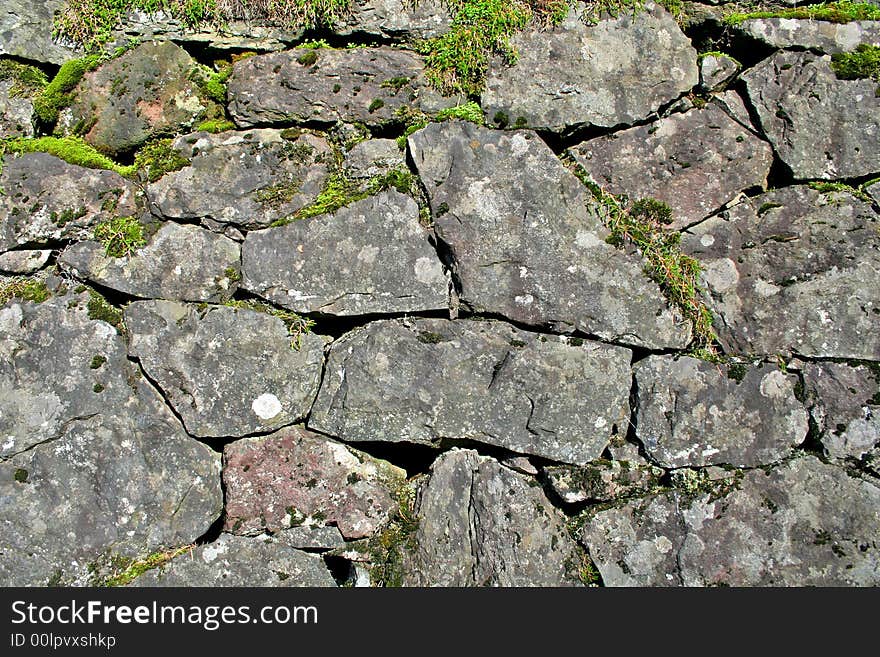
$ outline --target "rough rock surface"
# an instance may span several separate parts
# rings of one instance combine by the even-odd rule
[[[710,104],[704,109],[695,109],[682,114],[675,114],[655,122],[584,142],[571,150],[575,158],[601,187],[614,194],[626,194],[631,198],[654,198],[666,202],[673,210],[673,228],[677,229],[700,221],[734,199],[744,189],[765,188],[773,157],[771,146],[731,118],[716,105]]]
[[[637,411],[636,434],[650,458],[666,468],[699,467],[716,464],[752,467],[778,461],[804,440],[808,430],[807,412],[793,394],[798,381],[797,376],[784,374],[774,366],[748,369],[744,372],[725,372],[718,365],[689,357],[651,356],[635,364]]]
[[[605,586],[727,585],[732,586],[799,586],[846,585],[876,586],[880,580],[880,555],[877,547],[880,536],[880,491],[875,482],[849,476],[844,470],[805,455],[770,470],[750,470],[730,493],[718,499],[703,493],[692,499],[675,492],[654,496],[596,513],[585,525],[581,539],[598,568]]]
[[[624,254],[605,242],[608,233],[598,219],[596,206],[584,186],[564,168],[550,149],[531,131],[499,132],[460,122],[430,125],[408,137],[410,154],[427,190],[437,235],[449,247],[453,273],[460,285],[462,303],[476,310],[497,313],[515,321],[565,330],[577,329],[604,339],[653,348],[682,347],[689,342],[690,330],[667,305],[656,284],[647,279],[637,258]]]
[[[378,126],[395,121],[395,111],[404,107],[432,110],[445,105],[455,105],[454,101],[443,101],[426,85],[421,58],[410,52],[386,47],[345,49],[303,48],[244,59],[235,64],[233,76],[228,85],[229,112],[240,127],[277,124],[331,124],[337,121],[361,122],[368,126]]]
[[[447,5],[440,0],[424,0],[414,3],[403,0],[354,0],[351,4],[350,13],[333,28],[337,34],[346,35],[355,33],[378,37],[411,40],[433,38],[447,31],[452,23],[452,17]]]
[[[317,312],[336,315],[407,312],[448,308],[448,282],[440,260],[429,240],[429,233],[419,224],[419,208],[413,199],[395,191],[387,191],[359,201],[332,214],[293,222],[283,227],[249,232],[242,249],[243,287],[275,303],[299,312]],[[331,252],[326,248],[329,243],[335,245]]]
[[[877,82],[871,79],[853,80],[838,79],[830,66],[830,57],[804,52],[783,51],[765,60],[743,75],[750,99],[758,115],[762,127],[778,155],[791,170],[796,179],[841,179],[880,173],[880,98],[875,94]]]
[[[57,43],[52,38],[54,13],[62,8],[65,0],[4,0],[4,5],[0,11],[0,55],[9,55],[23,59],[59,65],[77,55],[73,50]]]
[[[48,260],[51,254],[51,250],[22,250],[20,251],[10,251],[0,255],[0,271],[18,274],[24,274],[33,272],[42,268]]]
[[[86,141],[102,151],[112,153],[131,151],[153,137],[186,130],[205,115],[210,103],[194,80],[196,61],[184,50],[170,41],[142,44],[86,74],[78,85],[73,103],[63,122],[66,129],[78,134],[83,133]]]
[[[59,258],[59,263],[78,277],[136,297],[188,301],[223,301],[232,295],[240,278],[240,246],[232,240],[195,226],[177,224],[169,222],[162,225],[144,246],[131,255],[118,258],[107,256],[105,246],[93,241],[79,242],[66,249]]]
[[[6,156],[0,176],[0,187],[5,193],[0,199],[0,252],[19,245],[38,244],[67,239],[89,239],[98,223],[120,216],[139,214],[138,191],[134,185],[114,172],[79,167],[44,153],[32,153],[14,157]]]
[[[443,439],[469,439],[563,462],[584,464],[600,456],[612,434],[628,420],[631,352],[622,348],[557,337],[537,336],[498,322],[476,322],[421,319],[375,322],[340,339],[331,346],[326,375],[308,423],[309,427],[348,441],[382,441],[432,444]]]
[[[131,586],[170,587],[330,587],[337,586],[321,557],[294,549],[268,537],[245,537],[223,534],[215,541],[195,548],[178,556],[163,566],[146,572],[132,582]]]
[[[557,495],[565,502],[571,504],[588,501],[599,502],[646,494],[659,484],[663,470],[646,462],[632,462],[625,460],[615,460],[599,459],[584,466],[550,466],[543,469],[548,481]]]
[[[699,59],[700,75],[700,85],[704,90],[712,91],[723,89],[739,71],[741,67],[739,63],[732,57],[721,54],[714,53],[703,56]]]
[[[394,169],[405,167],[405,158],[397,144],[396,140],[390,139],[369,139],[358,143],[345,154],[344,163],[345,170],[350,177],[359,179],[382,175]]]
[[[28,98],[15,95],[12,91],[15,83],[11,80],[0,80],[0,139],[10,137],[34,137],[34,110],[32,101]]]
[[[293,527],[335,525],[346,540],[368,537],[385,521],[398,504],[395,494],[406,478],[405,471],[346,446],[298,427],[290,427],[270,435],[237,441],[225,447],[223,477],[226,493],[225,530],[237,534],[251,534],[267,531],[275,532]]]
[[[875,363],[871,369],[865,365],[852,365],[828,362],[817,362],[804,364],[803,375],[811,415],[819,434],[819,438],[828,456],[837,459],[849,458],[860,459],[872,450],[880,441],[880,374]]]
[[[421,491],[416,511],[418,527],[413,536],[414,548],[402,561],[402,584],[413,586],[577,586],[576,567],[579,552],[565,529],[564,516],[555,509],[532,480],[470,450],[455,450],[439,457],[432,466],[430,479]]]
[[[124,343],[113,327],[102,321],[89,319],[88,293],[56,297],[40,304],[14,302],[0,308],[0,521],[0,582],[6,586],[86,583],[90,563],[107,554],[139,556],[160,548],[194,541],[206,531],[222,511],[219,456],[187,436],[151,386],[140,378],[139,370],[127,360]]]
[[[880,46],[880,25],[875,21],[852,21],[844,23],[836,23],[828,21],[778,18],[745,20],[734,29],[774,48],[783,49],[792,48],[818,51],[830,54],[854,50],[860,44]]]
[[[203,310],[175,302],[145,301],[130,304],[125,311],[125,323],[130,335],[130,354],[139,359],[147,375],[156,382],[191,434],[202,437],[240,436],[275,429],[303,418],[308,411],[318,387],[323,359],[323,338],[308,332],[293,339],[282,320],[269,314],[243,308],[216,306]]]
[[[670,14],[651,2],[645,2],[645,10],[633,17],[624,11],[618,18],[603,20],[593,26],[584,25],[577,11],[571,11],[562,25],[550,31],[524,31],[510,41],[518,53],[517,64],[507,67],[497,58],[490,69],[481,103],[489,121],[558,132],[586,125],[605,127],[628,125],[645,118],[698,83],[697,55],[695,51]]]
[[[880,180],[879,180],[870,184],[865,187],[865,192],[873,199],[874,203],[880,206]]]
[[[880,302],[880,234],[877,230],[880,220],[869,204],[845,192],[822,193],[804,185],[769,192],[744,202],[690,229],[682,239],[682,250],[696,257],[704,264],[704,278],[716,320],[715,327],[728,353],[784,354],[797,353],[805,356],[880,359],[880,336],[875,329]]]

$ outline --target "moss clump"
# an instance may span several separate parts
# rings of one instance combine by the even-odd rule
[[[88,55],[82,58],[71,60],[62,64],[57,74],[33,100],[35,114],[41,121],[51,124],[57,121],[60,110],[72,102],[72,91],[87,72],[96,69],[103,58],[99,55]]]
[[[142,224],[134,217],[126,216],[99,223],[94,230],[94,238],[104,245],[107,257],[119,258],[131,255],[139,248],[146,245]]]
[[[200,85],[202,89],[208,97],[218,103],[223,104],[226,102],[227,88],[228,81],[232,74],[233,70],[232,64],[223,62],[219,67],[218,70],[210,72]]]
[[[483,112],[481,107],[475,102],[471,101],[454,107],[442,110],[438,112],[435,118],[436,121],[442,121],[455,119],[467,121],[480,125],[484,125]]]
[[[214,134],[235,129],[236,127],[234,123],[226,119],[211,119],[202,122],[196,126],[196,130],[199,131],[206,132]]]
[[[29,474],[27,470],[22,468],[18,468],[14,471],[13,478],[17,483],[26,483],[28,478]]]
[[[41,303],[47,300],[51,295],[44,281],[32,278],[16,278],[0,286],[0,305],[4,305],[14,298],[19,300],[37,303]]]
[[[297,62],[301,65],[307,67],[312,66],[317,63],[318,57],[317,52],[313,49],[309,49],[308,51],[302,54],[297,58]]]
[[[408,136],[425,127],[431,122],[437,122],[456,119],[469,121],[479,125],[485,125],[482,109],[476,102],[470,101],[459,105],[442,110],[433,116],[427,114],[419,110],[403,107],[395,111],[395,119],[406,126],[402,135],[396,139],[399,148],[405,149]]]
[[[880,47],[865,44],[861,44],[853,52],[832,54],[831,66],[837,78],[845,80],[870,79],[880,83]],[[880,8],[878,8],[878,20],[880,20]]]
[[[370,578],[373,585],[387,587],[399,587],[403,585],[405,555],[416,549],[416,534],[419,524],[415,511],[415,490],[410,484],[404,484],[397,493],[398,507],[383,530],[374,535],[368,546],[372,564]]]
[[[841,193],[848,194],[858,199],[868,203],[872,203],[873,199],[866,193],[847,184],[834,182],[810,182],[809,187],[824,194]]]
[[[95,355],[92,359],[90,363],[90,369],[95,370],[100,368],[107,362],[107,358],[102,355]]]
[[[11,80],[12,84],[9,90],[10,96],[29,96],[43,89],[48,83],[48,79],[44,72],[33,66],[2,58],[0,62],[0,81]]]
[[[93,147],[77,136],[57,137],[46,136],[37,138],[17,138],[4,141],[5,152],[18,153],[43,152],[55,156],[71,164],[88,168],[101,169],[113,171],[123,176],[129,177],[134,174],[136,167],[132,166],[121,165],[99,152]]]
[[[125,586],[144,573],[148,571],[164,565],[175,558],[194,549],[195,545],[187,545],[177,548],[155,552],[141,559],[134,559],[117,556],[108,557],[106,565],[93,564],[90,568],[94,576],[102,567],[109,569],[110,573],[102,577],[93,576],[93,580],[89,583],[94,586],[108,587]]]
[[[114,327],[120,335],[124,329],[122,312],[108,303],[104,297],[94,290],[88,289],[90,297],[87,307],[87,314],[90,320],[104,321]]]
[[[383,99],[379,98],[375,98],[370,104],[368,108],[368,113],[373,113],[384,107],[385,103]]]
[[[179,170],[189,165],[190,161],[178,151],[172,147],[173,139],[159,139],[148,143],[136,153],[134,165],[136,170],[144,173],[149,182],[155,182],[167,173]]]
[[[862,20],[880,20],[880,7],[868,3],[852,2],[848,0],[841,0],[837,2],[823,3],[801,7],[776,9],[750,12],[733,12],[724,16],[723,22],[729,25],[737,25],[747,20],[770,18],[801,19],[822,21],[842,24]]]
[[[381,85],[384,88],[389,88],[393,90],[396,94],[405,86],[412,80],[408,77],[393,77],[395,78],[388,79],[382,82]]]

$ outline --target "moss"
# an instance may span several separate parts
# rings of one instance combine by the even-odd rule
[[[126,216],[99,223],[94,230],[94,238],[105,246],[105,252],[108,257],[118,258],[132,255],[137,249],[146,245],[143,226],[135,217]]]
[[[179,170],[189,165],[190,161],[178,151],[172,147],[173,139],[157,139],[146,144],[138,151],[135,157],[134,166],[137,171],[143,172],[147,180],[154,183],[167,173]]]
[[[421,331],[417,337],[417,341],[427,344],[438,344],[443,342],[447,339],[443,335],[435,332],[425,331]]]
[[[35,138],[18,138],[6,140],[4,144],[6,152],[13,153],[21,153],[42,152],[50,154],[76,166],[113,171],[123,176],[129,177],[134,174],[136,167],[132,166],[121,165],[99,152],[79,137],[74,136],[58,137],[46,136]]]
[[[395,94],[399,92],[403,87],[410,83],[410,77],[396,77],[385,80],[380,84],[384,88],[389,88],[394,90]]]
[[[437,113],[436,118],[437,121],[442,121],[454,119],[469,121],[478,125],[484,125],[483,111],[479,105],[475,102],[471,101],[451,108],[444,109]]]
[[[808,184],[810,188],[825,194],[843,193],[848,194],[860,200],[868,203],[872,203],[872,199],[869,195],[862,191],[846,184],[834,182],[812,182]]]
[[[240,272],[237,268],[233,267],[229,267],[224,270],[224,276],[232,282],[237,282],[241,280],[242,276]]]
[[[44,281],[32,278],[15,278],[10,281],[0,286],[0,305],[4,305],[14,298],[24,301],[36,303],[41,303],[47,300],[51,295]]]
[[[510,122],[509,117],[505,112],[499,110],[495,114],[493,118],[493,123],[498,127],[503,129],[508,126]]]
[[[96,68],[102,60],[101,55],[88,55],[82,58],[70,60],[62,64],[57,74],[33,100],[35,114],[41,121],[51,124],[57,121],[60,110],[70,104],[73,98],[71,93],[85,74]]]
[[[262,205],[278,209],[292,200],[300,188],[300,182],[297,180],[291,180],[290,182],[271,185],[258,190],[254,195],[254,199]]]
[[[90,363],[90,369],[95,370],[100,368],[107,362],[107,358],[102,355],[95,355],[92,359]]]
[[[837,2],[823,3],[800,7],[775,9],[749,12],[732,12],[724,16],[722,20],[728,25],[737,25],[747,20],[769,18],[800,19],[822,21],[842,24],[862,20],[880,20],[880,7],[866,3],[852,2],[848,0],[841,0]]]
[[[368,113],[373,113],[378,110],[385,106],[384,100],[380,98],[375,98],[370,104],[368,108]]]
[[[29,474],[27,470],[22,468],[17,468],[14,472],[13,477],[14,481],[19,483],[23,483],[27,482]]]
[[[91,569],[93,573],[93,580],[89,584],[93,586],[110,587],[125,586],[141,575],[150,570],[163,566],[173,559],[194,549],[195,545],[188,545],[177,548],[155,552],[139,559],[133,559],[116,555],[104,559],[110,572],[103,577],[94,577],[94,574],[101,570],[103,566],[93,565]]]
[[[782,204],[774,202],[765,202],[758,208],[757,213],[759,217],[763,215],[772,209],[782,207]]]
[[[211,119],[202,122],[196,126],[196,130],[199,131],[206,132],[214,134],[235,129],[236,126],[233,122],[226,119]]]
[[[853,52],[832,54],[831,66],[837,78],[845,80],[871,79],[880,84],[880,47],[861,43]],[[880,20],[880,7],[877,7],[877,19]],[[880,97],[880,85],[874,94]]]
[[[398,505],[385,527],[371,538],[368,545],[372,566],[370,573],[371,583],[376,586],[399,587],[403,585],[404,569],[404,561],[407,553],[414,551],[416,547],[416,535],[419,523],[414,511],[415,501],[415,492],[412,485],[404,484],[397,492]]]
[[[210,99],[220,104],[225,104],[227,97],[227,84],[233,72],[233,68],[231,63],[222,63],[217,70],[210,72],[199,86]]]
[[[93,387],[93,392],[97,393],[101,393],[105,390],[105,386],[99,383],[96,383]]]
[[[87,307],[87,314],[90,320],[104,321],[115,328],[120,335],[124,329],[122,312],[108,303],[104,297],[94,290],[89,289],[90,298]]]
[[[737,384],[741,383],[750,370],[747,365],[743,363],[731,362],[728,366],[728,370],[727,374],[728,378],[734,380]]]
[[[48,83],[48,78],[39,68],[7,59],[0,59],[0,80],[12,82],[9,92],[10,96],[30,96],[43,89]]]
[[[313,49],[311,49],[306,52],[300,55],[297,59],[298,63],[304,66],[313,66],[317,62],[318,58],[318,53]]]

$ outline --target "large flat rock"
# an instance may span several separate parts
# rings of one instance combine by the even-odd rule
[[[309,332],[293,338],[282,320],[270,314],[244,308],[214,306],[204,309],[168,301],[144,301],[130,304],[125,311],[125,323],[130,335],[129,354],[139,359],[148,376],[156,382],[191,434],[202,437],[223,437],[240,436],[275,429],[302,419],[309,410],[320,382],[324,339]]]
[[[454,275],[460,285],[461,303],[478,311],[496,313],[518,322],[567,331],[575,329],[612,341],[652,348],[681,348],[690,341],[690,327],[668,306],[657,285],[646,277],[640,260],[605,243],[608,232],[601,224],[598,207],[587,190],[532,131],[500,132],[457,121],[430,125],[408,137],[410,153],[427,190],[437,235],[448,248]]]
[[[784,354],[793,353],[817,357],[880,359],[880,335],[875,331],[880,300],[880,258],[878,254],[880,218],[868,203],[846,192],[822,193],[804,185],[769,192],[744,202],[690,229],[682,238],[682,251],[698,258],[704,265],[703,277],[711,297],[709,301],[715,316],[715,328],[728,353]]]
[[[764,187],[774,158],[770,145],[757,137],[713,103],[704,108],[673,115],[650,124],[633,128],[587,141],[573,148],[572,153],[576,160],[602,188],[613,194],[626,194],[632,199],[655,198],[668,204],[673,210],[672,228],[680,228],[697,222],[720,209],[744,190]]]
[[[853,50],[861,44],[880,46],[880,24],[876,21],[853,21],[842,23],[818,20],[774,18],[745,20],[733,29],[777,49],[813,50],[831,54]]]
[[[390,190],[357,202],[334,213],[293,222],[285,226],[250,232],[245,239],[242,252],[243,288],[277,304],[299,312],[316,312],[333,315],[351,315],[448,309],[448,281],[434,246],[430,243],[431,235],[419,222],[419,208],[413,199],[396,191]]]
[[[123,340],[106,322],[89,319],[88,294],[55,297],[41,304],[14,302],[0,309],[0,433],[3,437],[0,465],[0,577],[3,586],[82,585],[89,581],[91,563],[110,557],[139,557],[165,548],[190,543],[206,532],[222,511],[219,455],[186,436],[177,420],[127,357]]]
[[[587,463],[601,454],[613,433],[624,430],[629,417],[630,351],[623,348],[557,337],[548,338],[521,331],[502,323],[420,319],[374,322],[343,337],[332,345],[322,386],[308,422],[309,427],[348,441],[379,441],[433,444],[445,439],[473,440],[567,463]]]
[[[838,79],[830,66],[831,58],[806,52],[782,51],[765,60],[743,75],[749,98],[757,113],[761,126],[780,158],[791,170],[796,179],[843,179],[869,175],[880,172],[880,98],[876,93],[877,82],[871,79],[851,80]]]
[[[572,10],[561,25],[549,31],[535,29],[523,31],[512,38],[511,43],[517,53],[517,63],[509,67],[497,58],[490,69],[481,102],[488,120],[512,125],[519,123],[534,129],[564,132],[583,126],[611,127],[631,124],[644,119],[698,84],[697,53],[670,14],[652,2],[646,2],[643,10],[634,15],[624,9],[617,18],[607,18],[594,25],[587,25],[582,21],[578,10]]]

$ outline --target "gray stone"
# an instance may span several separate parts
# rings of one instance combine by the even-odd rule
[[[53,297],[41,304],[13,302],[0,309],[0,527],[0,581],[4,586],[85,584],[90,580],[89,564],[108,556],[138,557],[164,548],[193,542],[206,531],[222,511],[219,455],[185,435],[180,425],[150,385],[142,380],[138,368],[127,360],[123,339],[106,322],[89,319],[88,294]]]
[[[405,0],[352,0],[349,14],[334,26],[334,32],[341,35],[359,34],[390,39],[411,41],[434,38],[448,31],[453,19],[447,4],[439,0],[420,0],[416,3]]]
[[[292,214],[315,200],[325,184],[333,154],[325,139],[307,133],[286,139],[282,137],[282,131],[263,129],[246,132],[200,133],[178,137],[173,145],[184,157],[191,158],[191,165],[167,175],[148,187],[148,196],[161,216],[178,219],[206,219],[219,224],[231,224],[249,229],[265,227]]]
[[[355,315],[373,313],[408,312],[448,308],[448,282],[440,260],[429,240],[431,235],[419,222],[419,208],[412,198],[392,190],[359,201],[332,214],[296,221],[282,227],[250,232],[242,246],[243,287],[275,303],[299,312],[317,312],[334,315]]]
[[[554,491],[564,501],[571,504],[589,501],[600,502],[646,494],[659,485],[663,470],[655,466],[624,461],[600,459],[583,466],[546,466],[543,471]]]
[[[630,350],[562,337],[546,337],[522,331],[502,323],[421,319],[374,322],[343,337],[332,345],[322,386],[308,422],[309,427],[347,441],[379,441],[433,444],[445,439],[473,440],[562,462],[582,464],[599,457],[612,435],[629,420]]]
[[[808,430],[807,412],[794,395],[797,377],[785,374],[774,366],[761,368],[747,367],[745,372],[724,372],[719,365],[689,357],[651,356],[634,365],[638,404],[636,434],[650,458],[666,468],[697,467],[718,464],[752,467],[778,461],[804,440]]]
[[[489,71],[481,103],[488,120],[517,126],[561,132],[588,125],[607,127],[631,124],[644,119],[698,83],[697,54],[674,20],[666,11],[649,1],[645,3],[645,10],[633,16],[624,10],[619,17],[602,20],[595,25],[586,25],[574,9],[561,25],[549,31],[526,30],[513,37],[511,43],[518,53],[517,64],[509,67],[496,57]]]
[[[0,12],[0,55],[10,55],[28,60],[59,65],[77,56],[76,52],[71,48],[54,41],[52,37],[54,14],[64,6],[65,0],[4,0],[4,5]]]
[[[655,122],[584,142],[571,150],[575,158],[601,187],[614,194],[626,194],[632,199],[651,197],[666,202],[674,210],[672,228],[678,229],[701,220],[718,210],[744,190],[759,187],[763,190],[774,158],[770,145],[755,136],[718,107],[711,104],[702,109],[695,109],[682,114],[674,114]]]
[[[735,30],[776,49],[814,50],[830,54],[853,50],[861,43],[880,47],[880,26],[877,21],[853,21],[842,23],[818,20],[772,18],[746,20],[734,27]]]
[[[710,102],[720,108],[730,117],[741,125],[752,131],[757,132],[757,131],[751,120],[748,109],[745,104],[741,96],[735,91],[729,90],[714,94]]]
[[[197,64],[183,49],[171,42],[142,44],[107,62],[94,71],[86,73],[76,89],[69,113],[60,126],[63,131],[83,134],[86,141],[102,151],[113,154],[130,151],[142,145],[151,138],[170,133],[185,131],[206,116],[210,102],[194,80],[198,73]]]
[[[332,124],[337,121],[360,122],[373,127],[395,122],[395,111],[401,108],[422,108],[422,97],[426,95],[431,106],[436,102],[436,93],[427,86],[420,57],[408,51],[386,47],[344,49],[296,49],[280,53],[271,53],[242,60],[236,63],[228,86],[229,112],[240,127],[277,124]]]
[[[710,294],[709,304],[715,316],[715,328],[727,353],[785,354],[794,353],[816,357],[880,359],[880,334],[875,330],[880,300],[880,234],[877,230],[880,220],[869,204],[845,192],[822,193],[803,185],[773,191],[746,201],[690,229],[682,238],[682,251],[698,258],[704,265],[703,279]]]
[[[406,479],[406,472],[388,463],[298,427],[290,427],[270,435],[237,441],[225,447],[223,477],[226,494],[225,530],[237,534],[252,534],[268,530],[272,532],[303,526],[307,527],[336,526],[345,539],[357,539],[369,536],[388,519],[390,513],[398,507],[396,493]]]
[[[222,534],[216,541],[196,547],[192,550],[178,556],[160,567],[148,571],[133,581],[131,586],[168,587],[330,587],[337,586],[321,557],[294,549],[266,536],[254,537],[244,537]]]
[[[196,226],[175,224],[170,222],[162,225],[144,246],[131,255],[118,258],[107,256],[103,245],[93,241],[80,242],[66,249],[59,258],[59,263],[76,276],[135,297],[191,301],[223,301],[233,295],[240,277],[240,246],[231,240]]]
[[[864,176],[880,171],[880,98],[875,94],[877,82],[871,79],[853,80],[838,80],[831,68],[829,56],[820,56],[807,52],[792,52],[782,51],[762,62],[742,76],[745,81],[749,97],[758,115],[763,129],[778,155],[791,170],[796,179],[837,179]]]
[[[567,533],[562,515],[552,506],[532,479],[506,469],[495,461],[469,450],[455,450],[440,456],[432,466],[431,477],[420,493],[416,511],[418,527],[413,536],[414,548],[403,556],[402,573],[403,584],[411,586],[570,586],[579,584],[574,570],[578,555],[576,546]]]
[[[880,205],[880,180],[875,181],[865,187],[865,191],[873,200],[875,204]]]
[[[478,311],[497,313],[515,321],[567,331],[576,329],[603,339],[652,348],[681,348],[689,342],[691,328],[669,307],[656,284],[645,277],[640,260],[605,243],[608,232],[601,224],[598,205],[577,178],[563,167],[553,152],[531,131],[499,132],[458,121],[432,124],[408,137],[410,154],[428,194],[438,237],[449,249],[462,303]]]
[[[880,441],[880,372],[865,365],[852,366],[840,363],[824,362],[811,362],[804,365],[803,375],[811,416],[819,433],[819,438],[828,456],[837,459],[851,458],[860,459],[872,450]]]
[[[129,354],[138,358],[148,376],[155,381],[166,399],[179,415],[190,433],[202,437],[240,436],[275,429],[303,418],[309,410],[319,383],[323,359],[323,338],[308,332],[293,338],[282,320],[269,314],[245,308],[215,306],[202,310],[175,302],[147,301],[130,304],[125,311],[125,324],[130,334]]]
[[[90,169],[72,165],[46,153],[31,153],[15,157],[6,156],[0,178],[0,187],[5,193],[0,199],[0,253],[18,245],[45,244],[51,241],[85,239],[91,238],[96,224],[119,216],[139,214],[138,190],[134,185],[114,172]]]
[[[0,255],[0,271],[18,274],[24,274],[31,273],[40,269],[45,265],[51,255],[52,250],[24,250],[22,251],[10,251]]]
[[[729,56],[721,54],[708,54],[699,58],[700,76],[700,84],[702,88],[708,91],[716,91],[722,89],[734,78],[741,68],[740,64],[733,58]]]
[[[17,137],[34,137],[33,117],[34,113],[33,103],[30,98],[16,95],[11,91],[16,83],[12,80],[0,80],[0,138]]]
[[[297,549],[328,550],[336,548],[344,548],[346,542],[336,526],[325,526],[304,526],[294,527],[273,533],[273,537],[280,543]]]
[[[586,524],[581,537],[607,586],[725,585],[730,586],[876,586],[880,581],[880,557],[877,546],[880,539],[880,490],[874,482],[849,476],[845,471],[806,455],[767,471],[757,469],[745,473],[737,487],[720,499],[703,493],[693,498],[674,491],[596,513]]]
[[[350,177],[355,179],[368,178],[385,174],[392,170],[406,167],[404,155],[398,146],[396,140],[390,139],[369,139],[358,143],[345,154],[344,163],[345,170]]]

